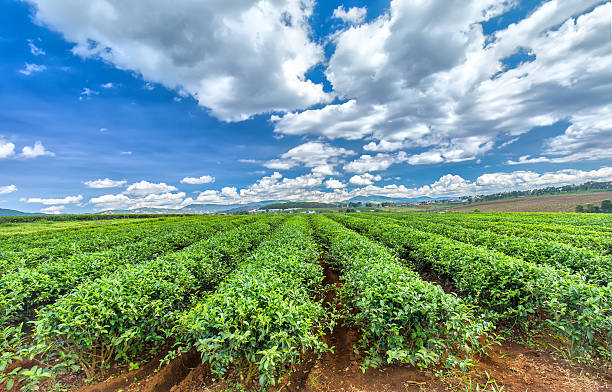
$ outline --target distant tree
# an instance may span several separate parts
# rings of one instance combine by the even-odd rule
[[[601,211],[607,213],[612,213],[612,201],[608,199],[601,201]]]
[[[580,205],[576,205],[575,210],[575,212],[580,213],[584,213],[585,211],[583,206],[579,204]]]
[[[595,206],[593,203],[587,203],[585,206],[585,211],[588,213],[595,213],[599,212],[599,206]]]
[[[478,209],[474,209],[473,213],[474,212],[480,212],[480,210]]]

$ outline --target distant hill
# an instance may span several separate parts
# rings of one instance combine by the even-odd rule
[[[317,202],[283,202],[279,203],[269,204],[259,207],[260,210],[263,209],[267,210],[272,209],[281,209],[279,210],[287,209],[302,208],[306,209],[315,208],[334,208],[338,206],[336,204]]]
[[[261,202],[250,203],[242,204],[231,204],[227,205],[211,204],[193,204],[189,205],[177,210],[178,212],[183,213],[190,213],[199,214],[204,213],[227,212],[231,212],[246,211],[254,209],[258,207],[264,206],[269,204],[278,203],[278,201],[263,201]]]
[[[6,209],[0,208],[0,216],[22,216],[41,215],[45,215],[41,213],[31,213],[19,211],[18,210]]]
[[[194,203],[178,209],[164,208],[141,208],[129,210],[108,210],[99,213],[101,214],[109,214],[113,215],[118,214],[208,214],[222,212],[238,212],[251,210],[269,204],[277,203],[280,201],[264,201],[260,202],[243,204],[231,204],[227,205],[219,204],[200,204]]]
[[[396,198],[381,196],[358,196],[350,199],[344,200],[343,203],[354,202],[374,202],[379,203],[384,202],[407,203],[411,203],[438,200],[433,198],[425,196],[421,197],[413,198]]]

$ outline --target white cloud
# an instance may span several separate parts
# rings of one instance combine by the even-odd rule
[[[288,170],[295,167],[299,165],[298,162],[290,160],[273,159],[263,163],[263,167],[264,166],[270,169],[281,170]]]
[[[404,147],[404,143],[400,141],[398,142],[393,142],[385,140],[381,140],[377,143],[375,142],[371,142],[363,146],[364,151],[381,152],[389,152],[398,150]]]
[[[191,184],[199,184],[214,183],[216,178],[208,175],[203,175],[205,176],[195,177],[187,177],[183,178],[180,182],[182,183]]]
[[[154,208],[177,208],[181,206],[186,196],[184,192],[179,192],[175,193],[169,192],[163,193],[154,193],[143,195],[128,196],[124,193],[120,194],[109,194],[89,199],[89,203],[93,205],[96,210],[121,209]]]
[[[362,23],[366,17],[367,11],[366,7],[352,7],[347,10],[342,6],[338,6],[333,13],[333,17],[340,19],[347,23],[356,24]]]
[[[603,167],[597,170],[587,171],[568,169],[553,172],[539,173],[528,171],[518,171],[506,173],[489,173],[481,175],[474,181],[467,180],[458,175],[448,174],[443,176],[437,181],[431,184],[413,188],[394,184],[379,187],[371,185],[351,191],[351,196],[383,196],[401,198],[412,198],[424,196],[433,197],[452,197],[504,191],[512,189],[525,190],[549,186],[560,186],[570,184],[578,184],[590,181],[612,181],[612,167]]]
[[[475,182],[479,187],[487,189],[489,191],[515,189],[532,189],[547,186],[558,186],[570,184],[580,184],[589,181],[608,181],[612,180],[612,167],[603,167],[599,169],[587,171],[572,169],[566,169],[553,172],[542,173],[542,174],[531,171],[518,171],[507,173],[490,173],[479,176]]]
[[[123,194],[115,194],[117,195],[110,194],[101,196],[92,198],[91,198],[89,202],[94,205],[96,209],[102,210],[111,209],[118,209],[127,208],[131,206],[131,199]]]
[[[88,181],[84,182],[85,185],[90,188],[102,189],[103,188],[111,188],[124,186],[127,182],[126,180],[112,180],[108,178],[104,178],[106,179],[100,179]]]
[[[323,181],[323,176],[312,173],[287,179],[277,172],[263,177],[251,185],[241,189],[234,187],[224,187],[220,190],[207,190],[199,193],[195,199],[185,197],[185,192],[169,192],[130,196],[125,193],[104,195],[90,200],[96,209],[130,209],[148,207],[176,208],[194,203],[229,204],[255,202],[267,200],[314,201],[335,202],[344,200],[357,196],[383,196],[399,198],[434,197],[452,197],[504,191],[511,189],[531,189],[541,187],[583,183],[587,181],[612,181],[612,167],[603,167],[596,170],[586,171],[570,169],[541,173],[525,171],[486,173],[472,181],[451,173],[442,176],[433,183],[417,187],[394,184],[375,186],[373,182],[382,180],[382,176],[365,173],[351,177],[349,184],[358,187],[349,190],[343,181],[333,178]]]
[[[55,153],[48,151],[40,141],[36,141],[33,147],[28,146],[24,146],[20,155],[21,158],[30,159],[42,156],[54,157]]]
[[[4,186],[0,186],[0,196],[1,194],[5,194],[12,193],[18,191],[18,189],[15,185],[11,184],[11,185]]]
[[[221,191],[209,190],[200,193],[196,200],[188,199],[184,201],[184,204],[189,204],[194,202],[201,203],[225,204],[230,203],[245,203],[266,200],[314,200],[329,201],[336,197],[338,189],[333,192],[324,192],[319,189],[324,185],[323,177],[317,174],[312,173],[292,178],[285,178],[278,172],[274,172],[273,174],[263,177],[250,186],[239,190],[234,187],[225,187]]]
[[[61,205],[63,206],[52,206],[40,209],[40,213],[41,212],[45,214],[50,214],[57,215],[61,213],[65,208],[65,206]]]
[[[498,146],[498,149],[502,149],[516,142],[520,139],[520,137],[516,137],[504,142]]]
[[[406,161],[411,165],[426,164],[434,164],[444,162],[458,162],[475,159],[493,148],[494,143],[485,136],[474,136],[461,139],[452,139],[448,145],[438,149],[434,149],[410,156]]]
[[[323,176],[336,174],[334,167],[343,162],[345,157],[351,156],[357,154],[353,151],[343,148],[331,146],[330,144],[317,141],[312,141],[301,144],[280,155],[279,159],[273,159],[263,163],[264,166],[270,169],[281,170],[286,170],[301,166],[309,168],[313,168],[312,172]]]
[[[336,179],[331,178],[324,182],[326,188],[331,189],[338,189],[345,188],[347,185],[344,183]]]
[[[7,142],[4,141],[0,139],[0,159],[2,159],[10,157],[14,155],[15,146],[13,143]]]
[[[370,137],[372,141],[364,146],[365,151],[387,152],[411,148],[428,148],[427,152],[413,153],[408,163],[417,164],[460,161],[477,158],[493,148],[493,141],[500,138],[513,138],[538,126],[546,126],[568,118],[572,125],[563,137],[550,140],[543,152],[548,162],[562,162],[609,159],[610,150],[604,147],[611,132],[607,118],[609,100],[605,92],[612,88],[612,52],[610,48],[610,3],[593,0],[546,1],[522,20],[489,36],[484,36],[480,23],[503,13],[517,2],[500,0],[454,1],[438,0],[424,2],[393,0],[388,12],[373,21],[350,27],[333,36],[336,46],[325,73],[336,94],[347,102],[309,110],[272,117],[276,133],[292,135],[320,135],[330,139],[341,138],[352,140]],[[511,68],[506,65],[506,58],[521,52],[530,53],[530,58]],[[598,146],[588,144],[599,138],[604,142]]]
[[[108,128],[104,127],[103,127],[98,130],[101,132],[107,132],[108,130]]]
[[[376,181],[381,181],[382,177],[379,175],[373,175],[369,173],[364,173],[364,174],[352,176],[349,180],[350,185],[362,186],[371,185]]]
[[[153,183],[143,180],[129,185],[124,193],[131,196],[139,196],[143,197],[152,194],[159,194],[171,192],[179,190],[175,186],[169,185],[165,183]]]
[[[413,165],[422,164],[431,164],[440,163],[444,161],[444,159],[441,155],[439,151],[433,150],[432,151],[428,151],[410,156],[407,161],[408,163]]]
[[[612,104],[574,115],[569,119],[572,123],[563,134],[546,140],[544,144],[545,147],[542,156],[533,158],[527,155],[520,157],[518,161],[508,161],[509,164],[519,164],[544,162],[559,163],[594,160],[612,160],[612,123]]]
[[[120,155],[132,155],[132,152],[130,151],[122,151],[121,150]]]
[[[30,50],[31,54],[37,56],[41,55],[45,55],[46,53],[44,50],[38,47],[34,44],[33,40],[29,39],[27,40]]]
[[[41,65],[29,63],[26,62],[23,69],[20,69],[18,72],[24,75],[28,76],[34,73],[42,72],[46,70],[46,66],[45,65]]]
[[[61,205],[77,203],[83,199],[82,194],[77,196],[67,196],[63,198],[24,198],[19,200],[26,203],[37,203],[45,205]]]
[[[325,136],[330,139],[342,138],[350,140],[356,140],[373,133],[375,125],[386,118],[385,108],[381,106],[374,106],[370,108],[359,107],[356,100],[350,100],[344,103],[328,105],[321,109],[306,110],[300,113],[288,113],[282,116],[272,116],[271,120],[275,125],[275,132],[279,134],[292,135],[299,135],[308,134]]]
[[[319,175],[324,177],[327,176],[337,175],[339,173],[333,168],[337,165],[333,164],[322,164],[324,165],[319,165],[314,167],[311,172],[316,175]]]
[[[314,0],[290,0],[226,2],[217,0],[194,2],[190,0],[149,3],[114,0],[63,0],[51,2],[40,0],[28,0],[36,6],[35,16],[37,21],[62,33],[65,39],[76,44],[72,51],[79,56],[101,58],[119,68],[137,71],[145,80],[191,94],[201,105],[211,109],[211,114],[220,119],[229,121],[242,120],[259,113],[294,110],[329,101],[333,97],[323,91],[323,85],[311,82],[304,76],[311,68],[324,60],[323,47],[310,39],[311,32],[309,21],[314,5]]]
[[[511,165],[530,164],[535,163],[550,162],[550,158],[543,157],[533,158],[529,155],[524,155],[519,157],[518,161],[509,160],[508,159],[507,164]]]
[[[374,156],[367,154],[362,155],[358,159],[344,165],[343,168],[346,172],[359,174],[374,171],[380,171],[385,170],[392,165],[406,161],[407,157],[404,151],[400,151],[399,153],[393,154],[379,153]]]
[[[142,199],[135,200],[131,208],[158,207],[159,208],[175,208],[181,205],[186,196],[184,192],[173,193],[167,192],[169,193],[157,194],[150,194],[146,196]]]
[[[87,99],[91,98],[91,96],[99,95],[100,94],[99,91],[93,90],[89,88],[85,87],[86,88],[83,88],[80,94],[79,100]]]
[[[106,82],[108,83],[101,84],[100,87],[105,89],[109,89],[115,87],[115,84],[111,82]]]

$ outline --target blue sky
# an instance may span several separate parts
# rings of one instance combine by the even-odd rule
[[[280,0],[194,3],[186,0],[167,2],[0,0],[0,207],[52,213],[89,212],[115,208],[178,207],[194,203],[243,203],[264,200],[305,200],[340,201],[354,196],[443,197],[612,179],[612,56],[609,1],[505,1],[501,0],[453,1],[315,1]]]

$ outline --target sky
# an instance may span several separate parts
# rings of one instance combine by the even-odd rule
[[[449,197],[597,181],[612,181],[612,3],[604,1],[433,0],[351,1],[276,0],[140,1],[100,0],[0,0],[0,208],[57,214],[149,207],[179,208],[194,203],[234,204],[269,200],[340,201],[356,196],[421,197]]]

